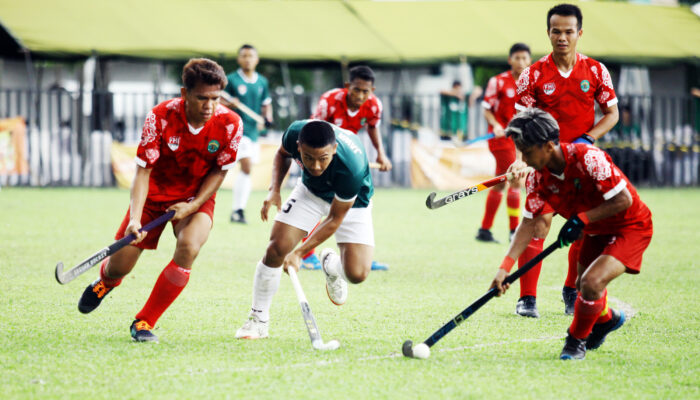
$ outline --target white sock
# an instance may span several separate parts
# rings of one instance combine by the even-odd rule
[[[233,210],[245,209],[251,190],[252,182],[249,174],[246,174],[240,171],[236,179],[233,190]]]
[[[279,287],[283,268],[273,268],[266,266],[261,260],[257,265],[253,285],[253,300],[251,308],[251,315],[256,315],[260,320],[265,322],[269,321],[269,312],[272,300]]]

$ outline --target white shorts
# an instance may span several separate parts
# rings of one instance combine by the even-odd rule
[[[259,162],[260,154],[260,145],[258,141],[254,142],[247,136],[243,136],[240,141],[237,153],[237,160],[246,158],[250,158],[250,160],[253,164],[257,164]]]
[[[275,220],[305,231],[310,232],[323,217],[327,216],[330,209],[330,204],[312,193],[300,180],[276,216]],[[365,208],[351,208],[347,213],[335,233],[336,243],[357,243],[375,247],[372,217],[372,205],[371,200],[369,206]]]

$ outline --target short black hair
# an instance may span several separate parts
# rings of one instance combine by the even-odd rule
[[[194,58],[189,60],[183,68],[182,77],[183,86],[188,90],[194,89],[197,84],[200,83],[208,85],[219,85],[222,90],[225,88],[228,82],[227,78],[222,67],[216,62],[206,58]]]
[[[363,65],[354,67],[349,70],[349,82],[353,82],[355,79],[359,79],[372,82],[373,84],[375,81],[375,75],[373,71],[370,67]]]
[[[509,57],[518,52],[525,51],[530,55],[531,55],[531,51],[529,46],[527,44],[523,43],[516,43],[511,46],[511,47],[509,51]]]
[[[552,15],[567,16],[574,16],[577,18],[577,22],[578,30],[582,30],[582,26],[583,18],[582,13],[579,7],[575,5],[571,4],[562,3],[557,5],[553,7],[548,11],[547,18],[547,30],[549,30],[551,26],[550,21]]]
[[[334,130],[329,122],[318,120],[311,120],[304,125],[301,130],[298,137],[298,144],[305,144],[313,148],[321,148],[326,146],[335,144],[336,138]]]
[[[238,53],[239,55],[242,50],[250,49],[253,50],[257,52],[257,49],[252,45],[248,44],[244,44],[238,49]]]
[[[461,86],[462,84],[460,80],[454,80],[452,84],[452,86],[453,88],[457,86]]]
[[[519,149],[525,149],[537,145],[541,145],[551,141],[558,145],[559,141],[559,127],[557,122],[549,113],[537,108],[529,108],[515,115],[508,125],[505,131],[507,137],[511,137]]]

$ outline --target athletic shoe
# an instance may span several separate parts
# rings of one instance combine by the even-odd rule
[[[321,263],[319,259],[314,252],[311,255],[306,258],[302,259],[301,268],[309,270],[318,270],[322,269]]]
[[[260,339],[269,337],[268,330],[269,321],[264,322],[260,320],[257,315],[251,315],[241,328],[236,331],[235,338],[240,339]]]
[[[516,305],[516,314],[526,317],[539,318],[539,315],[536,304],[536,298],[533,296],[522,296],[518,301]]]
[[[376,261],[372,261],[371,268],[371,270],[378,270],[385,271],[389,269],[389,268],[388,264],[382,263]]]
[[[78,308],[81,313],[86,314],[91,312],[99,306],[104,298],[113,288],[106,287],[103,281],[98,278],[98,279],[86,287],[78,303]]]
[[[235,210],[231,213],[230,220],[233,223],[247,224],[247,222],[244,215],[244,211],[241,209],[237,209],[239,210]]]
[[[500,243],[493,236],[490,230],[481,228],[479,228],[478,233],[476,237],[476,240],[483,242],[487,242]]]
[[[140,320],[134,320],[131,325],[130,330],[131,335],[133,340],[137,342],[153,342],[158,343],[158,337],[151,332],[152,328],[146,321]]]
[[[333,272],[329,272],[329,266],[331,262],[340,263],[339,257],[331,248],[325,248],[322,252],[320,257],[323,271],[326,275],[326,287],[328,296],[332,303],[339,306],[344,304],[347,298],[348,290],[348,285],[345,279],[340,275],[338,275]]]
[[[562,296],[565,306],[565,315],[574,315],[575,302],[577,297],[577,289],[564,286],[562,290]]]
[[[626,322],[626,317],[623,311],[621,309],[619,312],[609,307],[609,311],[613,314],[610,320],[604,323],[599,324],[595,324],[590,335],[588,337],[586,341],[586,348],[589,350],[594,350],[600,347],[609,333],[618,329]]]
[[[581,360],[585,358],[586,350],[586,340],[578,339],[574,338],[567,330],[567,336],[565,340],[565,344],[560,355],[560,360]]]

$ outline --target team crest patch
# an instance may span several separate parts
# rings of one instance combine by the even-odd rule
[[[337,126],[341,126],[343,123],[343,119],[341,118],[337,118],[334,120],[334,124]]]
[[[551,95],[555,90],[555,84],[553,83],[547,83],[543,85],[543,90],[546,95]]]
[[[361,125],[365,125],[367,120],[367,118],[362,118],[360,122]]]
[[[167,144],[169,148],[173,151],[176,151],[179,147],[180,141],[180,137],[178,136],[173,136],[168,139],[168,143]]]
[[[219,149],[220,145],[218,141],[216,140],[211,140],[208,144],[207,149],[210,153],[214,153],[215,152]]]
[[[510,88],[509,87],[506,91],[506,94],[508,98],[513,98],[515,96],[515,92],[514,89]]]
[[[581,90],[585,93],[589,91],[590,87],[590,84],[588,80],[583,80],[582,82],[581,80],[580,86]]]
[[[238,84],[237,90],[240,95],[245,95],[247,91],[247,86],[244,84],[240,84],[239,86]]]

